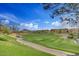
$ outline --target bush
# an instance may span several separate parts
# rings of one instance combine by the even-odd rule
[[[70,39],[74,39],[74,34],[72,33],[70,33],[68,37]]]
[[[8,41],[5,39],[0,37],[0,41]]]

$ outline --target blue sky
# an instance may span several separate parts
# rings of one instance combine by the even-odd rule
[[[11,20],[20,24],[20,29],[25,29],[34,30],[38,30],[42,29],[40,30],[45,29],[52,29],[55,28],[53,29],[57,28],[61,28],[60,19],[57,17],[56,16],[53,20],[49,15],[50,12],[49,11],[45,11],[42,6],[42,5],[38,3],[33,3],[35,4],[31,3],[28,3],[24,4],[20,3],[18,4],[0,4],[0,17],[4,17],[8,19],[4,22],[9,23],[10,23],[10,19]],[[60,7],[62,6],[61,4]],[[55,7],[54,10],[56,9]]]

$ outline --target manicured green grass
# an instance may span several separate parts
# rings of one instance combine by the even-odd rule
[[[36,43],[41,44],[48,47],[57,49],[65,51],[74,53],[79,54],[79,45],[75,44],[74,43],[72,39],[64,39],[54,33],[48,32],[43,32],[35,33],[37,32],[33,33],[34,32],[30,33],[29,33],[25,35],[23,35],[25,39],[26,40],[31,41]]]
[[[16,42],[15,38],[13,38],[7,35],[1,35],[0,33],[0,39],[1,37],[0,42],[0,56],[49,56],[51,55],[40,51],[39,51],[27,46],[25,46],[17,42]],[[2,41],[2,39],[3,39],[3,40]]]

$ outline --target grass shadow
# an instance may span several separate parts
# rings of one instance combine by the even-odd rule
[[[0,36],[0,41],[8,41],[4,38],[1,38]]]

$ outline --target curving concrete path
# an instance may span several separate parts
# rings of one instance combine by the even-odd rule
[[[43,52],[47,53],[58,56],[64,56],[71,55],[75,55],[71,53],[70,54],[68,53],[66,53],[63,51],[58,50],[49,48],[38,44],[27,41],[23,40],[23,38],[17,38],[16,41],[20,43],[28,46],[38,50]]]

